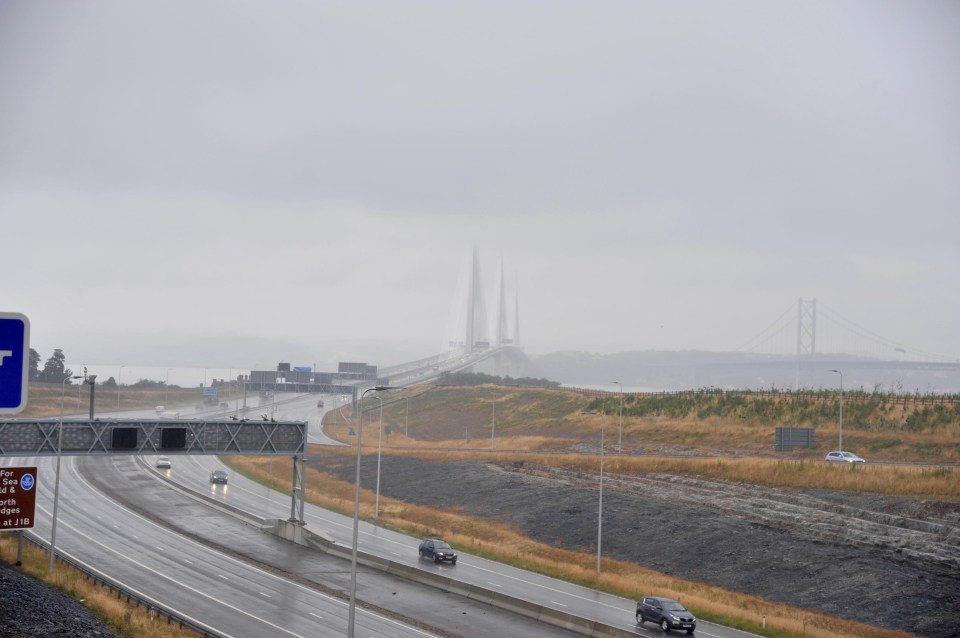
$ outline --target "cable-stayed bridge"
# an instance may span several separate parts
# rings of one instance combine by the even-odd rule
[[[680,376],[688,372],[691,379],[681,385],[692,387],[734,385],[738,387],[791,386],[798,388],[836,385],[837,379],[832,371],[842,369],[848,376],[848,387],[907,388],[911,391],[960,388],[960,359],[944,354],[927,352],[879,335],[815,299],[799,299],[735,351],[726,353],[705,353],[693,362],[687,356],[672,367],[658,363],[660,373],[674,374],[672,385],[676,385]],[[424,360],[437,370],[468,369],[484,360],[483,370],[497,375],[524,376],[528,367],[520,342],[519,295],[514,291],[512,308],[508,308],[502,260],[496,281],[492,308],[488,307],[481,277],[478,252],[474,250],[467,283],[458,299],[459,304],[448,353]],[[629,379],[630,369],[617,374]],[[639,361],[634,367],[642,368],[644,364]]]

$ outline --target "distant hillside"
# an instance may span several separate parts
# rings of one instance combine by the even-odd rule
[[[565,386],[617,389],[611,381],[620,381],[626,389],[658,391],[685,390],[708,388],[734,389],[835,388],[839,386],[839,376],[830,369],[842,368],[845,389],[899,393],[960,393],[960,370],[926,368],[841,355],[813,355],[798,366],[795,358],[734,352],[680,351],[645,351],[605,354],[565,351],[530,357],[529,375],[558,381]]]

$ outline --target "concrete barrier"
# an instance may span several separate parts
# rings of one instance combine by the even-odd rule
[[[358,550],[356,562],[366,567],[490,605],[553,626],[596,638],[626,638],[637,634],[574,615],[564,611],[548,607],[497,591],[457,580],[454,567],[452,576],[393,561]],[[348,560],[352,560],[352,548],[339,544],[322,532],[315,532],[298,523],[279,519],[271,519],[261,529],[292,542]]]

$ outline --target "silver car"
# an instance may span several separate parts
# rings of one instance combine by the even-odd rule
[[[825,460],[832,462],[859,463],[865,463],[864,459],[849,451],[831,451],[826,455]]]

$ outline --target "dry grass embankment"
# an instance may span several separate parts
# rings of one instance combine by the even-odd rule
[[[682,599],[699,617],[764,635],[782,638],[794,637],[827,638],[847,637],[874,638],[902,638],[910,634],[876,628],[816,613],[766,601],[760,598],[667,576],[625,561],[604,559],[601,575],[596,575],[595,554],[565,550],[532,541],[507,525],[448,511],[440,511],[387,498],[381,494],[379,525],[415,536],[439,535],[464,551],[533,571],[633,599],[651,591]],[[354,485],[307,467],[305,498],[311,503],[349,516],[353,514]],[[283,492],[290,488],[286,478],[292,471],[289,460],[274,459],[272,468],[269,457],[231,457],[223,459],[236,471],[268,485],[272,475],[272,488]],[[366,520],[373,520],[375,493],[362,489],[361,500],[361,516]]]
[[[881,464],[851,465],[829,464],[820,460],[739,456],[695,457],[667,457],[619,455],[608,451],[604,463],[605,473],[635,475],[647,473],[672,474],[783,488],[839,490],[942,500],[960,500],[960,467]],[[538,437],[500,438],[492,446],[489,440],[418,441],[412,441],[398,434],[384,436],[382,448],[384,453],[438,460],[472,459],[499,462],[525,462],[566,469],[593,472],[599,471],[599,454],[549,453],[536,453],[544,448],[544,438]],[[376,453],[376,428],[365,426],[364,449],[366,453]],[[353,451],[330,449],[327,454],[352,455]],[[547,446],[552,446],[557,440],[546,439]],[[342,425],[327,430],[344,430]],[[354,437],[343,436],[348,441]]]
[[[186,638],[197,637],[196,633],[182,629],[158,617],[147,609],[125,601],[117,593],[102,585],[95,584],[80,572],[67,565],[58,564],[52,574],[48,570],[48,553],[29,543],[24,543],[21,571],[53,586],[82,603],[115,632],[125,637],[138,638]],[[17,554],[17,534],[6,532],[0,534],[0,560],[9,565],[15,565]]]
[[[813,450],[796,451],[786,456],[820,459],[839,444],[839,395],[831,392],[762,394],[760,393],[678,393],[674,395],[625,394],[622,424],[623,450],[637,454],[756,456],[779,456],[773,449],[776,426],[809,427],[815,429],[817,444]],[[386,432],[407,432],[413,440],[432,441],[482,440],[497,437],[535,436],[552,441],[547,448],[566,447],[574,440],[597,449],[601,424],[605,426],[608,444],[620,437],[619,396],[557,388],[535,388],[489,385],[470,387],[423,387],[384,394],[384,423]],[[960,464],[960,403],[949,397],[898,397],[848,392],[844,406],[843,447],[874,461],[903,463]],[[344,416],[331,414],[324,421],[329,425],[344,424]],[[375,419],[379,404],[368,400],[364,406]],[[583,410],[603,411],[605,418],[582,415]]]

